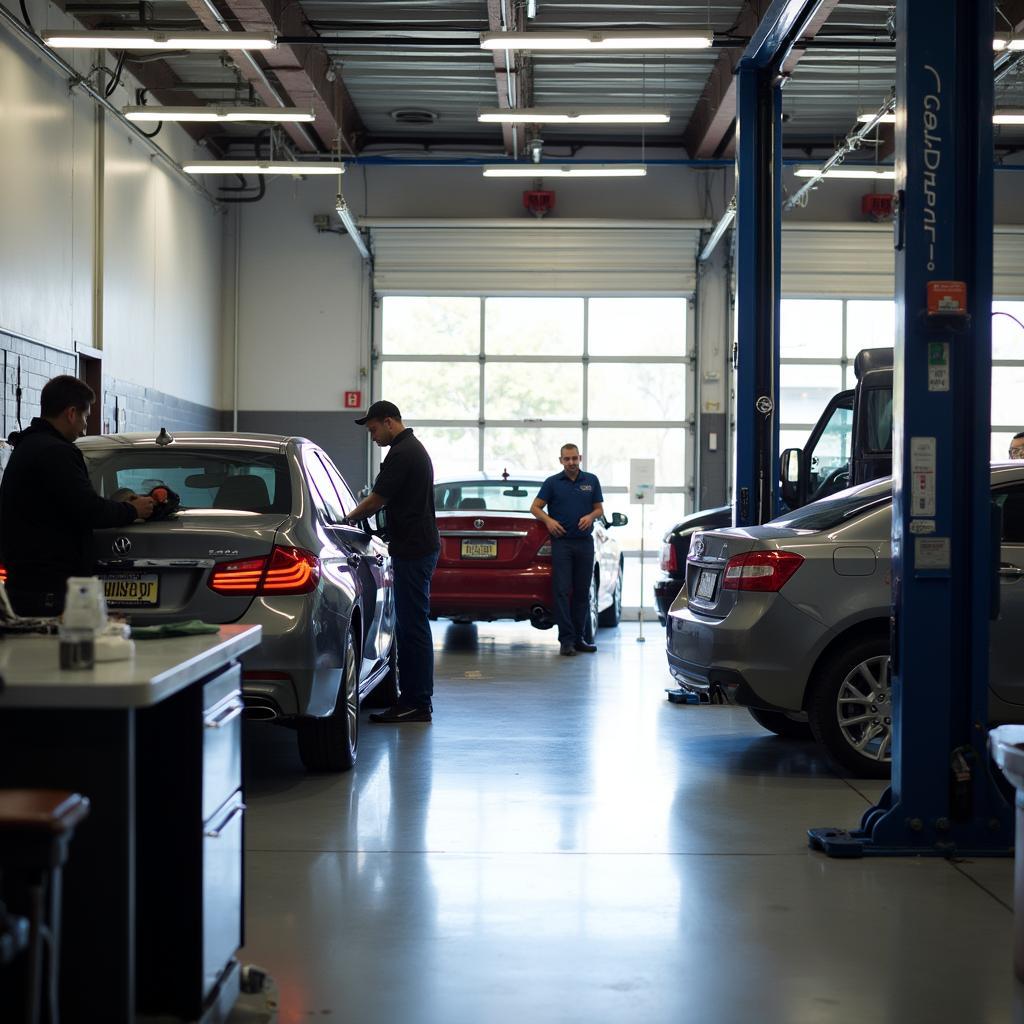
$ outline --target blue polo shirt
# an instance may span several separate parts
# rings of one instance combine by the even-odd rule
[[[580,518],[591,513],[595,503],[604,502],[600,483],[596,475],[581,470],[575,481],[571,481],[564,471],[548,478],[543,483],[536,497],[546,502],[546,512],[566,529],[565,539],[592,538],[592,530],[585,532],[578,529],[577,525]]]

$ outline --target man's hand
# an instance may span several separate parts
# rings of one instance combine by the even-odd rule
[[[552,517],[547,517],[545,520],[545,524],[551,536],[556,538],[563,537],[566,532],[565,528],[556,520]]]
[[[581,517],[577,525],[578,529],[585,532],[591,529],[596,516],[592,512],[591,514],[587,514]]]
[[[144,520],[151,517],[155,507],[155,503],[153,499],[147,496],[137,496],[129,499],[128,503],[135,509],[137,517]]]

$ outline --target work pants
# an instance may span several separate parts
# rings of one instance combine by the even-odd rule
[[[592,536],[576,538],[552,538],[552,563],[555,612],[560,644],[589,641],[593,639],[587,636],[586,624],[589,614],[590,590],[594,569],[594,542]]]
[[[398,645],[398,666],[402,705],[430,708],[433,691],[434,664],[432,635],[429,622],[430,582],[440,552],[434,551],[418,558],[392,558],[394,595],[396,614],[396,641]]]

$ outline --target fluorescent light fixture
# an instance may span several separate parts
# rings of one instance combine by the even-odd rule
[[[710,29],[673,29],[669,30],[624,31],[606,31],[602,32],[574,31],[486,32],[480,35],[480,48],[492,50],[608,50],[637,50],[641,51],[703,49],[712,46],[713,34]]]
[[[895,113],[888,113],[878,116],[876,112],[865,112],[858,113],[857,120],[860,123],[869,123],[877,118],[877,123],[882,124],[893,124],[897,121]]]
[[[339,194],[336,201],[336,211],[348,235],[365,261],[371,259],[371,254],[364,238],[343,196]]]
[[[52,48],[114,49],[137,50],[269,50],[277,47],[277,38],[275,34],[250,32],[171,32],[144,30],[106,31],[43,31],[42,40]]]
[[[993,124],[1000,125],[1024,125],[1024,109],[1006,109],[996,111],[993,117]]]
[[[1007,33],[997,33],[993,42],[993,50],[999,52],[1006,50],[1015,51],[1024,50],[1024,37],[1020,37],[1012,36]]]
[[[813,167],[802,167],[795,170],[795,176],[804,178],[823,177],[840,179],[895,180],[895,172],[894,168],[872,167],[867,166],[857,167],[848,165],[844,167],[835,167],[822,174],[821,168]]]
[[[668,124],[671,116],[665,112],[639,110],[626,108],[609,108],[601,110],[572,110],[550,107],[511,109],[493,108],[481,109],[478,113],[478,122],[485,123],[585,124]]]
[[[121,109],[127,119],[134,122],[269,122],[278,123],[311,122],[316,119],[313,111],[295,107],[204,106],[143,106],[131,105]]]
[[[266,175],[324,175],[344,173],[345,168],[343,163],[318,163],[307,161],[228,161],[203,161],[184,164],[185,172],[195,175],[255,174]]]
[[[586,165],[530,164],[493,165],[484,165],[483,172],[484,177],[527,178],[552,177],[641,177],[646,175],[646,166],[642,164],[600,164]]]

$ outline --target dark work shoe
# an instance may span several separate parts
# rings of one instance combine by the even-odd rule
[[[432,721],[432,707],[428,705],[424,707],[401,705],[395,705],[377,713],[369,714],[369,721],[374,723],[385,724],[418,723],[428,723]]]
[[[583,641],[578,641],[573,645],[576,652],[593,653],[597,651],[597,645]]]
[[[565,656],[575,656],[576,651],[572,643],[560,643],[560,655]]]

